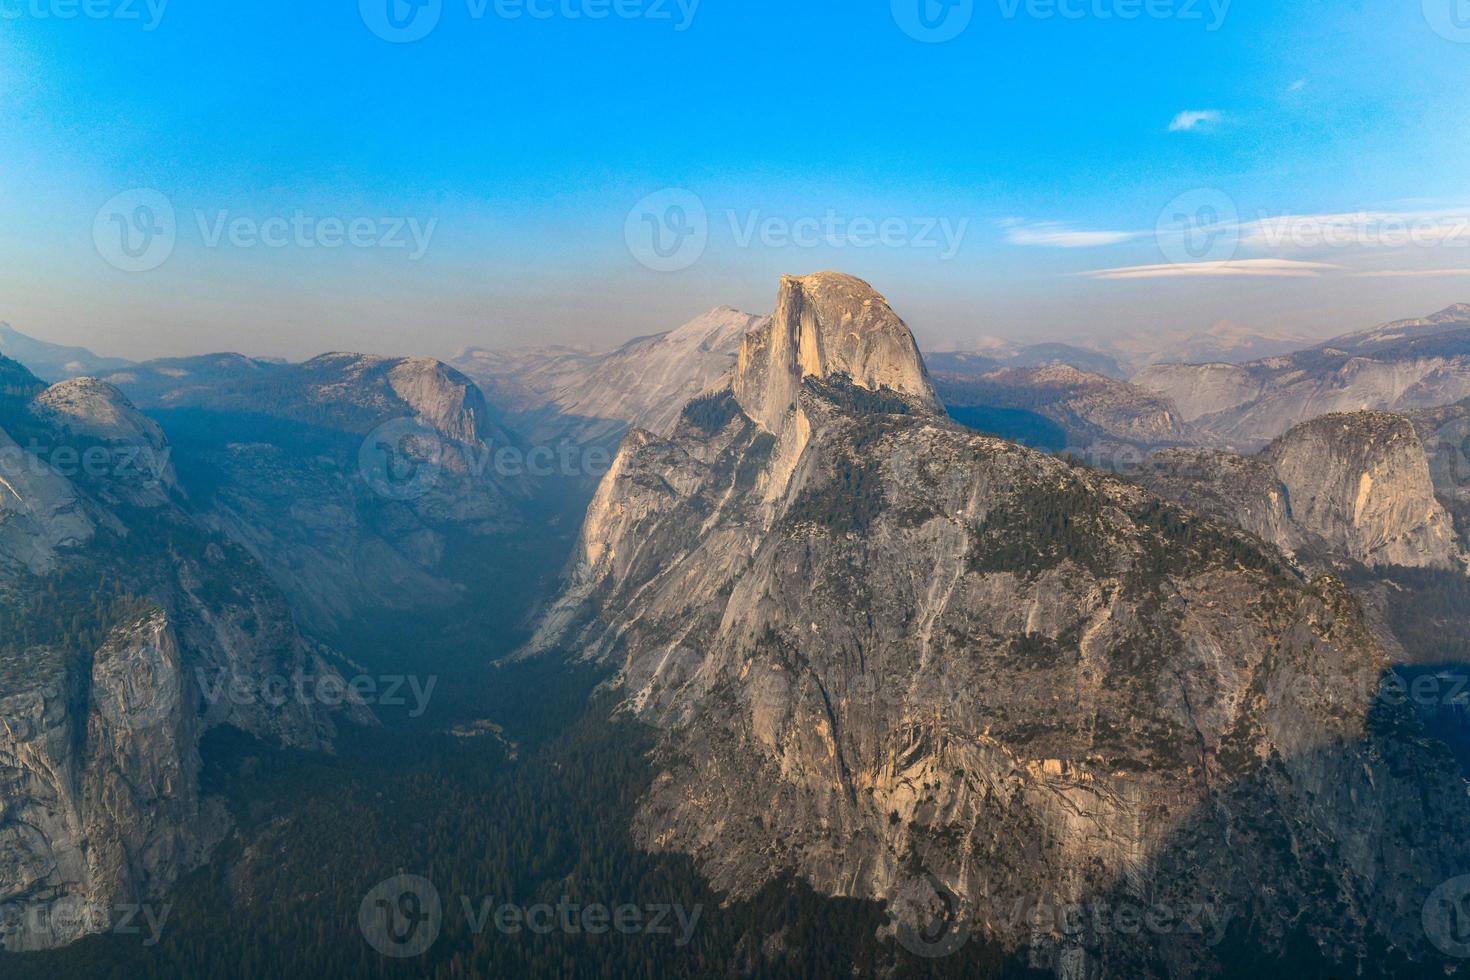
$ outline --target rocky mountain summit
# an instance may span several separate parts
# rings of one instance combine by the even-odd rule
[[[792,413],[799,415],[797,395],[807,377],[822,380],[837,378],[870,391],[886,389],[933,413],[941,410],[911,332],[869,285],[849,276],[831,273],[783,279],[775,314],[767,323],[744,335],[730,388],[745,413],[769,432],[781,431]]]
[[[345,720],[371,721],[364,708],[258,696],[272,677],[339,678],[332,653],[301,635],[284,600],[248,553],[201,523],[174,481],[163,433],[108,384],[82,379],[46,388],[15,364],[0,358],[5,391],[32,395],[0,399],[0,931],[7,950],[50,948],[110,926],[112,910],[154,897],[207,855],[228,828],[222,806],[201,793],[199,743],[206,730],[225,724],[283,745],[322,749]],[[138,461],[146,449],[162,466]]]
[[[1144,484],[1164,496],[1236,524],[1291,555],[1318,562],[1346,560],[1373,566],[1463,569],[1463,557],[1451,516],[1438,498],[1425,447],[1409,418],[1385,413],[1363,412],[1325,416],[1295,427],[1253,458],[1207,449],[1173,449],[1153,455],[1139,473]]]
[[[290,599],[300,620],[317,634],[331,635],[360,611],[444,608],[458,601],[464,589],[444,567],[455,543],[494,540],[523,528],[529,480],[522,442],[501,424],[500,416],[469,377],[438,361],[332,353],[298,364],[279,364],[228,354],[147,362],[108,377],[160,420],[186,451],[188,474],[212,525],[251,552]]]
[[[1402,321],[1341,337],[1303,351],[1242,364],[1155,365],[1140,372],[1132,381],[1174,403],[1184,420],[1215,435],[1220,442],[1240,449],[1255,450],[1293,426],[1325,414],[1368,410],[1400,412],[1442,406],[1470,396],[1470,305],[1460,304],[1427,318]]]
[[[887,899],[904,948],[920,956],[963,955],[964,937],[981,932],[1066,977],[1224,976],[1229,955],[1308,950],[1351,971],[1396,963],[1441,963],[1420,922],[1427,895],[1470,862],[1470,801],[1448,750],[1423,736],[1410,708],[1375,697],[1389,661],[1350,593],[1332,576],[1307,580],[1252,537],[1091,469],[961,429],[944,416],[906,326],[873,289],[846,275],[784,278],[774,317],[748,334],[727,386],[690,402],[670,436],[632,431],[590,508],[563,594],[548,610],[526,656],[555,650],[612,665],[623,709],[660,731],[656,777],[633,830],[645,847],[690,853],[720,889],[747,896],[775,877],[795,873],[824,894]],[[1073,928],[1034,911],[1089,907],[1165,909],[1211,926],[1121,931],[1094,918]],[[1366,509],[1396,515],[1370,494]]]

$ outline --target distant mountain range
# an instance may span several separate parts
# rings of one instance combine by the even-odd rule
[[[82,376],[96,376],[126,367],[133,362],[120,358],[101,357],[84,348],[56,345],[37,340],[17,331],[8,323],[0,322],[0,354],[24,365],[38,377],[49,382],[54,382]]]
[[[1470,305],[1459,304],[1427,318],[1400,321],[1333,339],[1305,350],[1241,364],[1222,363],[1158,365],[1142,370],[1132,382],[1171,401],[1183,419],[1226,443],[1256,449],[1298,424],[1324,414],[1367,410],[1406,411],[1436,407],[1470,396]]]

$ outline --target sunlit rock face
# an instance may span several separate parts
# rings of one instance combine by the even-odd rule
[[[1462,551],[1451,516],[1439,498],[1428,452],[1411,419],[1383,413],[1363,412],[1324,416],[1291,429],[1257,456],[1249,457],[1206,449],[1173,449],[1153,455],[1137,474],[1142,483],[1165,497],[1236,524],[1291,555],[1310,562],[1349,561],[1372,567],[1463,568]]]
[[[911,332],[881,296],[861,280],[843,274],[827,272],[804,277],[783,277],[775,312],[768,324],[745,335],[733,380],[733,391],[743,410],[768,431],[776,431],[796,405],[796,395],[804,379],[842,377],[860,387],[872,390],[883,388],[911,397],[933,411],[939,406]]]
[[[1428,956],[1418,918],[1429,890],[1464,866],[1470,817],[1462,780],[1447,753],[1418,736],[1410,709],[1374,701],[1387,659],[1348,591],[1333,577],[1308,580],[1253,538],[1090,469],[959,429],[941,415],[902,322],[858,279],[828,275],[784,281],[771,329],[749,336],[729,388],[691,402],[671,437],[632,433],[591,506],[563,596],[551,607],[527,653],[555,650],[612,664],[625,710],[661,731],[657,776],[633,830],[646,847],[691,853],[718,887],[746,896],[774,877],[793,872],[828,894],[890,899],[896,918],[910,923],[957,895],[973,927],[1071,976],[1194,976],[1220,974],[1224,934],[1280,949],[1306,918],[1312,942],[1335,957],[1380,941]],[[1197,935],[1035,930],[1015,906],[1095,901],[1214,909],[1217,923]]]
[[[1393,415],[1366,412],[1322,417],[1292,429],[1265,452],[1289,493],[1293,516],[1305,528],[1364,564],[1455,568],[1459,557],[1452,520],[1436,497],[1426,450],[1409,419]]]

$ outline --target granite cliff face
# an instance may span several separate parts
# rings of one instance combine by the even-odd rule
[[[1205,449],[1176,449],[1155,454],[1140,471],[1140,481],[1163,496],[1234,523],[1293,556],[1325,563],[1342,559],[1371,567],[1390,566],[1453,569],[1464,568],[1452,518],[1437,496],[1426,449],[1409,418],[1382,413],[1364,412],[1325,416],[1295,427],[1254,458]]]
[[[889,899],[906,948],[940,907],[1066,977],[1218,975],[1223,937],[1271,951],[1302,941],[1345,963],[1389,945],[1416,959],[1432,956],[1418,922],[1427,892],[1465,866],[1470,807],[1449,753],[1419,735],[1409,709],[1374,701],[1387,658],[1343,585],[1330,577],[1307,582],[1248,537],[1098,472],[958,428],[942,415],[902,321],[860,280],[827,274],[783,281],[776,317],[747,337],[729,387],[690,403],[671,437],[632,432],[591,506],[563,596],[550,608],[527,654],[556,649],[612,664],[625,709],[662,732],[657,778],[633,830],[646,847],[691,853],[718,887],[745,896],[780,874],[795,873],[825,893]],[[1217,931],[1143,935],[1037,925],[1027,910],[1088,902],[1213,910]]]
[[[1243,364],[1170,364],[1148,367],[1131,380],[1172,402],[1186,421],[1214,434],[1219,441],[1239,449],[1255,450],[1293,426],[1325,414],[1368,410],[1400,412],[1432,408],[1470,396],[1470,305],[1460,304],[1427,318],[1402,321],[1341,337],[1309,349]]]
[[[325,748],[343,719],[372,720],[363,708],[266,698],[269,678],[338,677],[329,652],[302,637],[282,598],[246,552],[206,529],[175,485],[162,433],[107,384],[75,380],[39,392],[40,385],[13,386],[35,397],[0,401],[0,935],[7,950],[49,948],[107,927],[121,905],[150,899],[203,859],[228,828],[222,807],[200,794],[198,741],[207,729],[224,723],[287,746]],[[136,462],[145,449],[164,464]],[[0,360],[0,372],[16,373],[14,364]]]
[[[940,408],[911,332],[882,298],[861,280],[833,272],[811,276],[783,278],[773,318],[744,336],[732,382],[733,393],[747,415],[768,431],[779,431],[796,406],[797,394],[806,378],[826,379],[838,377],[866,390],[888,389],[935,413]]]

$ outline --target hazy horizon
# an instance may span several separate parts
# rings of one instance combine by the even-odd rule
[[[11,16],[0,42],[0,202],[9,220],[0,247],[0,317],[31,336],[135,359],[228,349],[295,360],[331,348],[444,357],[461,348],[569,344],[602,348],[675,326],[716,305],[768,311],[781,274],[837,268],[865,278],[892,300],[928,348],[964,348],[980,337],[1065,341],[1139,331],[1197,332],[1225,319],[1264,332],[1324,336],[1437,310],[1470,297],[1470,204],[1464,127],[1463,38],[1414,4],[1269,10],[1228,3],[1178,5],[1172,16],[1060,16],[1049,6],[960,4],[940,35],[880,7],[834,15],[835,5],[648,4],[610,18],[533,17],[439,4],[406,35],[344,3],[305,10],[274,0],[248,13],[159,5],[103,19]],[[1389,84],[1362,65],[1409,66]],[[829,99],[838,72],[846,98]]]

